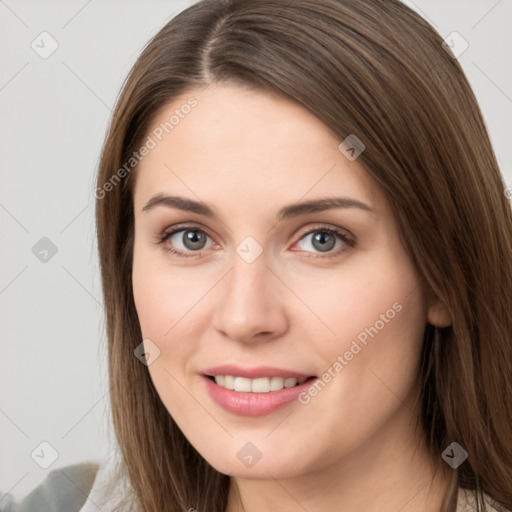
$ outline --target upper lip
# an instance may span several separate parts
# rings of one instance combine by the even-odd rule
[[[252,379],[265,377],[302,378],[312,377],[312,375],[305,374],[301,372],[274,367],[266,366],[259,366],[250,368],[246,367],[241,367],[227,364],[206,369],[203,373],[208,376],[217,376],[221,375],[236,376]]]

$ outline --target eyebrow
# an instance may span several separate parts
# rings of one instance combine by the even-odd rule
[[[374,213],[372,208],[359,200],[347,197],[326,197],[285,206],[278,211],[277,218],[279,221],[307,214],[316,213],[337,208],[357,208],[367,212]],[[142,209],[143,212],[149,211],[158,206],[164,206],[194,213],[208,217],[218,217],[214,209],[210,207],[205,203],[178,196],[170,196],[162,194],[158,194],[150,199]]]

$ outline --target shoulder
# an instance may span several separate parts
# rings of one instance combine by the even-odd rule
[[[43,482],[19,503],[14,502],[10,494],[3,495],[0,491],[0,512],[99,512],[113,512],[121,510],[125,512],[142,512],[142,508],[130,484],[126,468],[120,461],[117,454],[113,454],[101,462],[87,462],[67,466],[51,471]]]
[[[99,469],[99,464],[94,462],[85,462],[79,464],[69,465],[52,471],[47,475],[46,479],[19,503],[15,503],[10,495],[1,496],[0,507],[0,512],[78,512],[83,507],[92,488]]]
[[[476,496],[474,490],[462,489],[461,487],[458,492],[456,512],[476,512],[478,509]],[[488,494],[484,493],[483,496],[485,504],[485,510],[488,512],[511,512],[510,510],[506,509],[491,498]]]

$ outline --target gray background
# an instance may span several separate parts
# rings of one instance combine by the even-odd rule
[[[94,230],[94,177],[109,117],[121,84],[144,44],[173,16],[194,1],[119,1],[79,0],[55,2],[0,0],[0,68],[1,150],[0,226],[1,234],[0,269],[0,489],[19,499],[37,485],[51,470],[71,463],[106,457],[111,430],[106,419],[108,403],[105,336]],[[459,58],[481,104],[506,181],[512,186],[512,149],[510,145],[512,101],[512,0],[417,0],[405,2],[427,18],[444,38],[456,30],[470,45]],[[51,50],[52,38],[39,35],[46,30],[59,46],[46,60],[39,53]]]

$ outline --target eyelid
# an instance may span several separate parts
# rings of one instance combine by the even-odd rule
[[[342,240],[343,245],[334,250],[330,251],[324,253],[320,252],[297,250],[292,249],[293,252],[303,252],[306,258],[325,262],[342,258],[347,251],[355,247],[356,243],[356,237],[347,230],[336,226],[336,227],[324,223],[320,223],[313,227],[306,228],[301,233],[296,242],[293,243],[292,247],[297,244],[306,237],[316,232],[320,232],[322,231],[330,233],[335,237]]]
[[[327,231],[331,231],[342,235],[348,239],[352,240],[354,243],[356,237],[349,231],[347,229],[325,223],[319,222],[321,223],[312,223],[315,225],[312,227],[306,227],[298,231],[298,240],[302,239],[304,235],[310,234],[311,232],[324,230]]]
[[[215,242],[215,237],[211,234],[209,229],[201,224],[196,222],[192,223],[181,223],[173,225],[165,229],[160,233],[154,236],[157,239],[166,238],[173,235],[177,232],[187,230],[196,230],[204,232],[208,236]]]
[[[158,245],[163,245],[171,237],[178,232],[183,231],[191,230],[195,230],[200,231],[207,235],[213,242],[213,244],[218,245],[214,238],[210,233],[208,228],[199,223],[195,222],[190,224],[188,223],[181,224],[177,224],[165,229],[160,233],[159,233],[154,236],[155,242]],[[202,254],[205,249],[204,250],[194,251],[189,251],[184,254],[190,254],[190,256],[194,256]],[[166,249],[170,252],[174,252],[181,255],[181,251]]]

